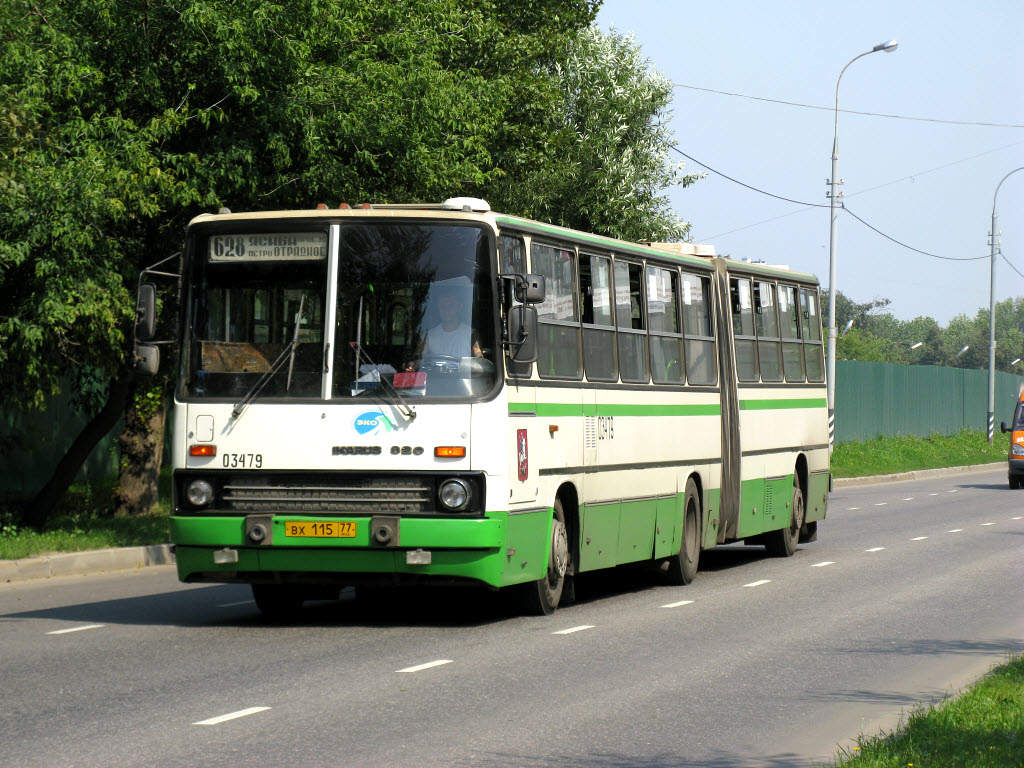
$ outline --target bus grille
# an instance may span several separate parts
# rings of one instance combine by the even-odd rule
[[[339,483],[282,481],[278,482],[236,480],[223,486],[221,490],[220,506],[227,510],[253,512],[353,513],[382,512],[426,512],[432,508],[433,484],[429,479],[392,479],[369,478],[365,479],[347,479]]]

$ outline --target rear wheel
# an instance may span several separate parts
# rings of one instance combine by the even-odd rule
[[[701,533],[701,503],[696,484],[691,477],[686,483],[684,503],[682,539],[680,552],[669,559],[666,580],[672,585],[685,585],[691,583],[697,573],[699,564]]]
[[[781,557],[789,557],[796,551],[801,529],[804,523],[804,517],[805,511],[803,494],[797,479],[794,479],[793,495],[792,499],[790,524],[785,528],[764,533],[765,548],[770,555]]]
[[[252,584],[252,593],[258,608],[267,620],[275,622],[282,622],[294,619],[300,612],[305,599],[305,595],[301,587],[295,585],[273,584]]]
[[[533,615],[550,615],[554,613],[561,599],[566,580],[570,556],[570,551],[564,513],[561,500],[557,498],[554,505],[548,565],[546,575],[539,580],[520,586],[523,607],[526,612]]]

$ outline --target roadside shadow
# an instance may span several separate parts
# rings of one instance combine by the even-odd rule
[[[981,641],[977,640],[907,640],[896,638],[887,639],[882,638],[869,645],[848,646],[834,649],[833,653],[845,655],[850,654],[883,654],[907,656],[952,655],[1004,655],[1008,660],[1011,656],[1024,653],[1024,640],[1017,638],[1005,638]]]

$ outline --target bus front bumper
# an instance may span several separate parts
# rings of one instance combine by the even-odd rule
[[[524,561],[510,556],[505,518],[401,518],[393,517],[329,518],[291,515],[214,516],[171,516],[171,539],[174,544],[179,578],[187,582],[230,582],[381,583],[479,582],[495,588],[540,578],[546,570],[546,559],[537,551]],[[394,537],[383,545],[373,535],[374,521],[394,521]],[[253,524],[264,524],[266,531],[260,543],[253,542]],[[543,535],[529,534],[529,541],[544,541]],[[314,523],[315,527],[296,528],[295,523]],[[327,527],[354,522],[354,528]],[[543,516],[535,524],[544,524]]]

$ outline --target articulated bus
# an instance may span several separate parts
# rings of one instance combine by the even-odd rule
[[[830,487],[827,409],[817,279],[788,269],[719,258],[709,246],[634,244],[493,212],[482,199],[455,198],[436,204],[200,215],[189,224],[181,262],[178,373],[172,419],[173,499],[171,530],[179,576],[185,582],[247,582],[263,615],[277,620],[294,614],[307,599],[335,595],[341,586],[453,583],[517,590],[528,611],[546,615],[571,598],[577,574],[647,560],[672,584],[694,579],[702,550],[740,540],[785,557],[816,536]],[[152,373],[160,362],[153,341],[154,285],[141,282],[135,365]]]

